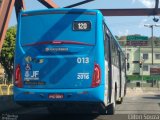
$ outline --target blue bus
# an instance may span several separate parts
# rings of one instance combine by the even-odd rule
[[[119,44],[116,39],[112,34],[104,20],[104,18],[101,12],[97,10],[75,9],[54,9],[31,11],[22,11],[19,16],[18,28],[17,29],[16,45],[14,65],[15,70],[14,75],[14,99],[16,103],[23,105],[31,105],[35,103],[45,104],[50,112],[55,112],[58,108],[62,109],[71,107],[90,108],[94,111],[107,113],[110,114],[114,114],[116,103],[121,103],[125,93],[126,76],[125,57]]]

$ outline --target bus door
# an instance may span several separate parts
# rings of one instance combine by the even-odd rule
[[[111,38],[109,34],[109,32],[106,26],[105,26],[104,30],[105,28],[104,32],[105,30],[105,42],[104,40],[105,44],[104,42],[105,48],[105,59],[108,63],[108,68],[106,68],[107,70],[107,78],[108,78],[106,82],[107,83],[109,83],[107,85],[108,89],[108,93],[107,91],[108,95],[108,100],[110,104],[111,102],[112,88],[112,72],[111,57],[111,51],[110,50],[111,46],[110,48],[111,40],[110,42]]]

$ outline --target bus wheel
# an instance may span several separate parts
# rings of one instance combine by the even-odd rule
[[[116,103],[119,104],[121,104],[123,102],[123,98],[121,96]]]

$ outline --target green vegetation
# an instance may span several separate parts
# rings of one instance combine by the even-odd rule
[[[4,68],[7,75],[7,80],[10,81],[12,80],[13,69],[14,57],[15,44],[16,34],[16,27],[10,27],[7,31],[6,38],[5,36],[5,41],[2,48],[1,54],[0,61],[3,67]]]
[[[160,80],[160,76],[156,76],[144,75],[143,78],[144,81],[149,81],[153,79],[156,80]],[[142,76],[138,75],[129,75],[128,74],[127,79],[131,81],[138,80],[142,80]]]

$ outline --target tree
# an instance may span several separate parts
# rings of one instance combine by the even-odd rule
[[[119,40],[119,36],[115,35],[115,37],[118,41]]]
[[[6,74],[7,74],[7,80],[10,81],[12,80],[13,69],[14,59],[15,41],[16,35],[16,27],[10,27],[7,31],[4,44],[3,45],[0,58],[0,61],[4,69]]]

